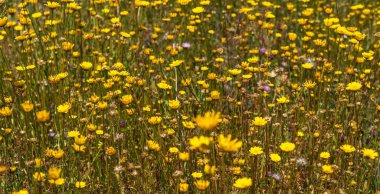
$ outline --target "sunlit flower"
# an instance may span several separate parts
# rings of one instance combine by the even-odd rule
[[[1,18],[0,19],[0,27],[2,27],[6,25],[8,20],[8,17],[3,17]]]
[[[195,127],[194,123],[190,121],[183,121],[182,124],[184,128],[190,129],[194,129]]]
[[[210,94],[210,97],[215,100],[220,99],[220,92],[216,91],[212,91]]]
[[[190,138],[189,142],[191,151],[192,150],[197,149],[202,152],[204,152],[208,151],[208,148],[211,143],[212,143],[213,139],[210,137],[199,136],[201,137],[194,136],[196,137]]]
[[[294,150],[295,148],[295,144],[290,142],[283,142],[285,143],[281,143],[280,148],[282,151],[289,152]]]
[[[290,102],[289,98],[285,96],[282,96],[276,99],[276,101],[280,104],[286,104]]]
[[[308,81],[304,82],[304,87],[308,89],[313,89],[315,87],[316,83],[310,80],[306,80]]]
[[[243,71],[240,69],[229,69],[228,72],[233,75],[238,75]]]
[[[156,125],[158,124],[162,121],[162,117],[157,116],[152,116],[154,117],[150,117],[148,120],[148,122],[152,125]]]
[[[179,152],[178,155],[179,159],[183,161],[188,161],[190,157],[190,154],[187,152]]]
[[[193,8],[192,11],[192,12],[197,14],[200,13],[204,12],[206,10],[202,7],[195,7],[197,8]]]
[[[33,174],[33,178],[37,181],[42,181],[40,182],[45,181],[46,174],[41,172],[37,172]]]
[[[183,60],[176,60],[174,61],[168,66],[172,67],[176,67],[180,65],[185,61]]]
[[[180,192],[187,192],[189,187],[189,184],[185,183],[180,183],[179,186]]]
[[[352,82],[348,84],[346,88],[346,90],[353,91],[357,91],[361,89],[362,85],[360,82]]]
[[[72,145],[72,146],[75,151],[78,152],[84,152],[86,147],[83,145],[79,145],[75,143]]]
[[[40,159],[42,158],[35,158],[35,166],[36,168],[40,168],[43,164],[42,160]]]
[[[218,147],[224,151],[231,152],[235,152],[239,150],[242,146],[242,141],[240,141],[237,139],[232,140],[232,139],[231,135],[228,135],[227,137],[222,134],[221,133],[218,137]]]
[[[74,44],[69,42],[63,42],[62,45],[62,49],[66,51],[72,50],[74,46]]]
[[[245,177],[237,179],[233,185],[233,186],[237,188],[244,189],[250,187],[252,184],[252,179],[250,178]]]
[[[374,159],[379,156],[378,152],[374,151],[376,150],[370,149],[365,148],[361,150],[361,151],[363,155],[363,157],[367,157],[371,159]]]
[[[84,145],[86,143],[87,137],[82,135],[78,135],[80,136],[75,136],[74,138],[75,144],[80,145]]]
[[[69,103],[65,103],[61,105],[60,104],[57,108],[57,111],[61,113],[68,113],[68,112],[71,108],[71,104]]]
[[[163,82],[161,82],[157,84],[158,88],[162,89],[166,89],[164,90],[169,89],[170,89],[173,87],[171,86],[165,82],[161,81]]]
[[[13,109],[12,111],[12,109],[6,106],[0,109],[0,114],[5,117],[11,116],[12,114]]]
[[[37,121],[40,122],[46,122],[50,120],[50,113],[48,111],[44,110],[36,112]]]
[[[61,149],[57,149],[59,150],[53,150],[52,149],[51,154],[54,158],[59,159],[63,157],[64,153],[65,152]]]
[[[161,149],[160,145],[156,142],[152,140],[148,140],[147,143],[147,145],[150,150],[159,151]]]
[[[67,136],[70,137],[76,137],[80,135],[80,132],[76,130],[72,131],[69,131]]]
[[[91,69],[93,65],[91,62],[85,61],[81,63],[80,66],[82,69],[87,70]]]
[[[34,105],[28,101],[26,101],[20,105],[22,106],[22,107],[25,112],[29,112],[33,110]]]
[[[194,181],[196,182],[194,183],[197,189],[202,190],[204,190],[208,188],[210,184],[210,182],[206,180],[196,180],[198,181]]]
[[[259,126],[265,126],[267,124],[267,120],[262,117],[255,117],[252,123],[254,124],[252,125]]]
[[[322,167],[322,171],[327,174],[330,174],[334,172],[334,171],[331,165],[323,165]]]
[[[304,63],[303,65],[302,63],[302,68],[306,69],[310,69],[313,68],[314,65],[311,63]]]
[[[273,162],[277,162],[281,161],[281,157],[277,154],[270,154],[270,158]]]
[[[114,147],[110,146],[111,147],[107,147],[106,152],[107,155],[111,156],[115,154],[116,154],[116,149]]]
[[[216,166],[211,166],[207,164],[204,166],[204,172],[207,174],[215,174],[216,170]]]
[[[50,169],[49,167],[48,173],[48,177],[49,179],[53,179],[55,180],[59,178],[60,178],[61,173],[61,169],[57,167],[51,167]]]
[[[122,95],[121,102],[126,105],[130,104],[133,100],[133,99],[132,95],[124,95],[123,97]]]
[[[341,151],[342,150],[346,153],[350,153],[355,151],[356,150],[354,146],[346,144],[345,144],[341,146],[340,147]]]
[[[330,153],[328,152],[321,152],[320,155],[321,158],[326,159],[330,158]]]
[[[263,151],[261,147],[254,146],[256,147],[251,147],[249,151],[251,153],[249,154],[255,155],[259,155],[263,153]]]
[[[192,175],[193,178],[201,178],[203,175],[203,173],[199,172],[193,172]]]
[[[59,8],[61,5],[57,2],[52,1],[48,1],[47,4],[45,4],[48,8],[53,9]]]
[[[75,187],[78,188],[82,188],[86,187],[86,182],[81,181],[77,181],[75,184]]]
[[[169,107],[175,110],[179,108],[181,103],[180,102],[179,100],[169,100]]]
[[[204,116],[198,115],[195,119],[196,122],[198,127],[205,130],[211,130],[215,128],[218,124],[219,123],[220,113],[218,112],[207,112]]]

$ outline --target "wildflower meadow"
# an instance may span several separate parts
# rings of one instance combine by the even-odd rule
[[[112,194],[187,193],[232,194],[245,193],[307,193],[346,194],[369,193],[380,194],[380,59],[380,1],[374,0],[0,0],[0,193],[22,194],[47,193],[105,193]]]

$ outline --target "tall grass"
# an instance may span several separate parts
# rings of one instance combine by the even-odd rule
[[[0,79],[0,193],[220,193],[380,193],[379,142],[379,114],[380,108],[379,84],[380,2],[372,0],[267,0],[230,1],[186,0],[139,1],[101,0],[76,1],[72,0],[50,1],[33,0],[0,2]]]

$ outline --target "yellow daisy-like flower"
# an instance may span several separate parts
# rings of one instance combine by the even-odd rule
[[[40,168],[43,164],[42,160],[39,158],[35,158],[34,162],[35,160],[35,166],[36,168]]]
[[[2,27],[6,25],[8,20],[8,17],[3,17],[1,18],[0,19],[0,27]]]
[[[50,120],[50,113],[48,111],[44,110],[36,112],[37,121],[40,122],[46,122]]]
[[[164,81],[162,81],[156,85],[158,86],[158,88],[163,89],[167,90],[165,89],[170,89],[173,87],[171,86]]]
[[[153,116],[149,118],[148,121],[151,125],[155,125],[159,124],[162,120],[162,117],[157,116]]]
[[[60,178],[56,179],[51,179],[50,178],[49,183],[54,184],[57,186],[59,186],[65,183],[65,179],[63,178]]]
[[[346,153],[350,153],[355,151],[356,150],[354,146],[346,144],[345,144],[341,146],[340,147],[341,151],[342,150]]]
[[[328,152],[321,152],[320,154],[320,158],[326,159],[330,158],[330,153]]]
[[[41,172],[37,172],[33,174],[33,178],[37,181],[42,181],[40,182],[45,181],[46,174]]]
[[[111,147],[107,147],[106,152],[107,155],[111,156],[115,154],[116,154],[116,149],[114,147],[110,146]]]
[[[12,192],[12,194],[29,194],[29,191],[27,189],[24,189],[20,190],[16,192]]]
[[[244,189],[250,187],[252,184],[252,179],[250,178],[245,177],[237,179],[233,185],[233,186],[237,188]]]
[[[216,166],[214,165],[215,166],[211,166],[207,164],[204,166],[204,172],[207,174],[215,174],[216,170]]]
[[[270,158],[273,162],[277,162],[281,161],[281,157],[277,154],[270,154]]]
[[[75,184],[75,187],[78,188],[82,188],[86,187],[86,182],[81,181],[77,181]]]
[[[124,32],[120,32],[120,35],[125,38],[130,38],[131,37],[130,33]]]
[[[50,169],[49,167],[48,173],[48,177],[49,179],[53,179],[55,180],[60,178],[61,173],[61,169],[57,167],[51,167]]]
[[[82,69],[87,70],[91,69],[93,65],[91,62],[89,62],[85,61],[81,63],[80,66]]]
[[[190,148],[192,150],[197,149],[202,152],[207,152],[208,150],[208,146],[212,143],[213,139],[211,137],[207,137],[201,136],[199,137],[195,136],[189,140]]]
[[[190,0],[177,0],[175,1],[181,5],[186,5],[190,3],[192,1]]]
[[[67,137],[76,137],[80,135],[80,132],[76,130],[74,131],[70,131],[67,133]]]
[[[193,172],[192,175],[193,178],[201,178],[203,175],[203,173],[199,172]]]
[[[182,124],[184,128],[190,129],[194,129],[195,127],[194,123],[190,121],[183,121]]]
[[[327,174],[330,174],[334,172],[334,171],[331,165],[323,165],[322,167],[322,171]]]
[[[57,108],[57,111],[60,113],[68,113],[68,112],[71,108],[71,104],[69,103],[65,103],[61,105],[60,104]]]
[[[204,130],[211,130],[215,128],[218,124],[220,122],[219,117],[220,119],[220,112],[216,112],[212,111],[214,112],[208,112],[203,116],[198,115],[195,119],[196,122],[198,127]]]
[[[267,120],[262,117],[255,117],[252,123],[254,124],[252,125],[259,126],[265,126],[267,124]]]
[[[48,1],[47,4],[44,5],[51,9],[55,9],[61,7],[61,5],[57,2],[52,1]]]
[[[181,103],[180,102],[179,100],[169,100],[169,104],[168,102],[170,108],[175,110],[179,108]]]
[[[152,140],[148,140],[147,143],[147,145],[150,150],[159,151],[161,149],[160,145],[156,142]]]
[[[242,141],[240,141],[237,139],[232,140],[232,139],[231,135],[228,135],[227,137],[222,134],[221,133],[218,137],[218,145],[221,150],[229,152],[237,152],[242,146]]]
[[[188,161],[190,157],[190,154],[187,152],[179,152],[178,155],[179,159],[183,161]]]
[[[285,96],[282,96],[276,99],[276,101],[280,104],[286,104],[290,102],[289,98]]]
[[[65,152],[61,149],[57,149],[59,150],[53,150],[52,149],[51,154],[54,158],[59,159],[63,157],[64,153]]]
[[[302,63],[302,68],[306,69],[310,69],[313,68],[314,65],[311,63],[304,63],[303,65]]]
[[[195,7],[197,8],[193,8],[192,11],[192,12],[197,14],[200,13],[204,12],[206,10],[202,7]]]
[[[361,89],[362,85],[360,82],[352,82],[348,84],[346,88],[346,90],[351,91],[357,91]]]
[[[281,143],[280,148],[282,151],[289,152],[294,150],[295,148],[295,144],[290,142],[283,142],[285,143]]]
[[[249,154],[255,155],[259,155],[263,153],[263,151],[261,147],[254,146],[256,147],[251,147],[249,151],[251,153]]]
[[[202,190],[204,190],[208,188],[210,184],[210,182],[206,180],[198,180],[194,183],[197,188],[197,189]]]
[[[220,98],[220,92],[216,91],[211,91],[210,96],[213,100],[221,99]]]
[[[189,184],[185,183],[180,183],[179,186],[180,192],[187,192],[189,187]]]
[[[126,105],[130,104],[133,100],[133,99],[132,95],[128,94],[130,95],[126,95],[122,96],[121,101],[122,103]]]
[[[62,49],[66,51],[72,50],[75,45],[73,43],[67,42],[63,42],[62,45]]]
[[[183,60],[176,60],[174,61],[168,66],[172,67],[176,67],[180,65],[185,61]]]
[[[243,71],[240,69],[229,69],[228,72],[233,75],[238,75]]]
[[[308,89],[313,89],[315,87],[316,83],[314,81],[308,80],[305,82],[304,83],[304,87]]]
[[[375,159],[379,155],[378,152],[374,151],[376,150],[370,149],[365,148],[361,150],[363,155],[363,157],[367,157],[371,159]]]
[[[87,137],[82,135],[78,135],[80,136],[75,136],[74,138],[75,144],[80,145],[84,145],[86,143]]]
[[[0,110],[0,114],[5,117],[11,116],[13,111],[12,109],[6,106],[6,107],[1,108]]]

